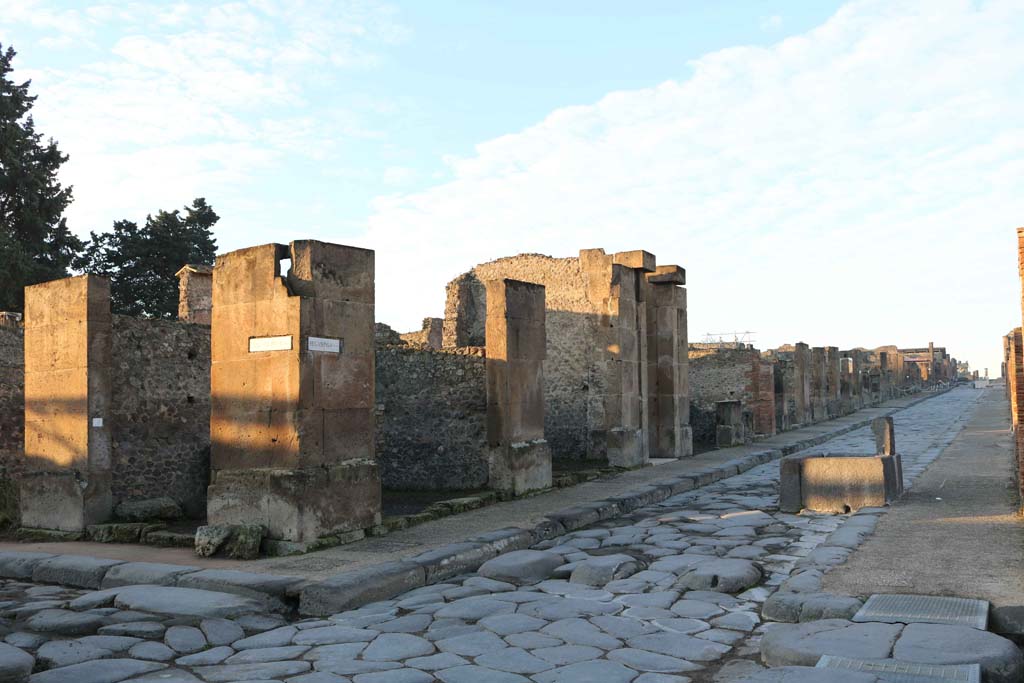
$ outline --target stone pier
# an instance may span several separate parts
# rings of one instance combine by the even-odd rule
[[[270,540],[294,544],[298,551],[380,524],[380,480],[374,456],[374,255],[373,251],[314,241],[296,241],[289,245],[269,244],[220,255],[213,273],[211,400],[211,479],[207,505],[209,524],[263,524]],[[281,261],[291,259],[288,274],[281,274]]]
[[[108,519],[112,510],[110,414],[111,341],[110,280],[91,275],[86,275],[25,287],[25,466],[20,485],[20,511],[22,527],[77,532]]]
[[[546,353],[545,316],[545,288],[540,285],[507,279],[487,281],[486,336],[487,418],[489,470],[489,487],[502,492],[518,495],[534,490],[550,488],[552,482],[550,449],[544,437],[544,361]]]

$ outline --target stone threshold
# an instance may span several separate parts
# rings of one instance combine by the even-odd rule
[[[341,573],[316,582],[303,577],[222,569],[205,569],[194,566],[117,560],[81,555],[12,551],[0,552],[0,578],[94,589],[135,584],[145,584],[197,588],[271,600],[282,611],[296,611],[305,616],[323,616],[351,609],[475,570],[484,562],[506,552],[528,548],[537,543],[604,520],[615,518],[681,493],[697,489],[806,448],[810,448],[870,424],[876,414],[827,432],[809,436],[775,449],[768,448],[652,483],[600,500],[586,502],[545,514],[543,520],[531,528],[512,527],[490,531],[459,542],[447,544],[405,559],[384,562]],[[890,416],[949,390],[926,392],[918,398],[881,412]]]

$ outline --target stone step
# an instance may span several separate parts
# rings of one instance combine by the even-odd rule
[[[981,630],[987,630],[989,606],[988,601],[935,596],[875,594],[870,596],[853,618],[854,622],[912,623],[924,623],[968,626]]]
[[[863,660],[831,655],[823,655],[815,667],[870,673],[887,683],[945,683],[951,681],[958,683],[981,683],[981,668],[979,664],[943,665],[920,664],[889,659],[883,660]]]

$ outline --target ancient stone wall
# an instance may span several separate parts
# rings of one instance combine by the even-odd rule
[[[379,346],[376,351],[376,454],[380,468],[382,485],[387,489],[408,490],[456,490],[485,488],[488,482],[486,414],[487,394],[484,353],[482,349],[474,347],[437,351],[409,346]]]
[[[592,370],[594,340],[597,336],[597,314],[587,296],[587,282],[579,258],[554,258],[537,254],[524,254],[479,265],[448,284],[444,331],[444,347],[485,346],[486,296],[483,281],[506,278],[544,284],[547,304],[547,360],[545,364],[545,435],[555,458],[586,458],[588,453],[588,394],[604,387],[593,386],[603,378]]]
[[[209,476],[210,362],[210,330],[207,326],[173,321],[151,320],[114,315],[112,329],[111,399],[110,410],[113,464],[112,491],[114,502],[167,496],[179,503],[189,516],[202,517],[205,512],[206,488]]]
[[[178,319],[182,321],[207,325],[211,324],[212,294],[212,266],[188,264],[182,267],[176,274],[179,279],[179,302]]]
[[[760,352],[749,345],[729,343],[725,344],[707,344],[695,343],[689,345],[690,413],[695,442],[706,446],[716,442],[716,404],[721,401],[737,400],[741,402],[743,415],[742,420],[752,434],[769,435],[776,433],[776,419],[774,365],[771,361],[763,359]]]
[[[8,324],[0,324],[0,526],[17,521],[18,515],[17,482],[23,467],[24,425],[24,377],[23,330],[15,320]]]
[[[443,345],[443,319],[439,318],[424,318],[421,330],[417,331],[399,334],[400,338],[409,345],[423,347],[436,350],[441,349]]]

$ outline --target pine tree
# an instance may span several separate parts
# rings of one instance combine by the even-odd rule
[[[30,80],[17,85],[10,78],[15,50],[0,45],[0,310],[23,310],[23,286],[67,276],[70,265],[83,247],[82,242],[69,231],[63,213],[72,200],[72,187],[63,187],[57,179],[58,170],[68,157],[61,153],[53,139],[44,142],[30,113],[36,97],[29,94]]]
[[[92,233],[83,255],[74,265],[87,272],[111,277],[111,306],[113,312],[129,315],[173,319],[177,316],[178,300],[176,272],[185,264],[213,265],[216,252],[216,242],[212,234],[212,228],[220,218],[203,198],[197,198],[183,211],[160,211],[155,215],[148,215],[143,228],[128,220],[115,221],[112,232],[98,234]]]

